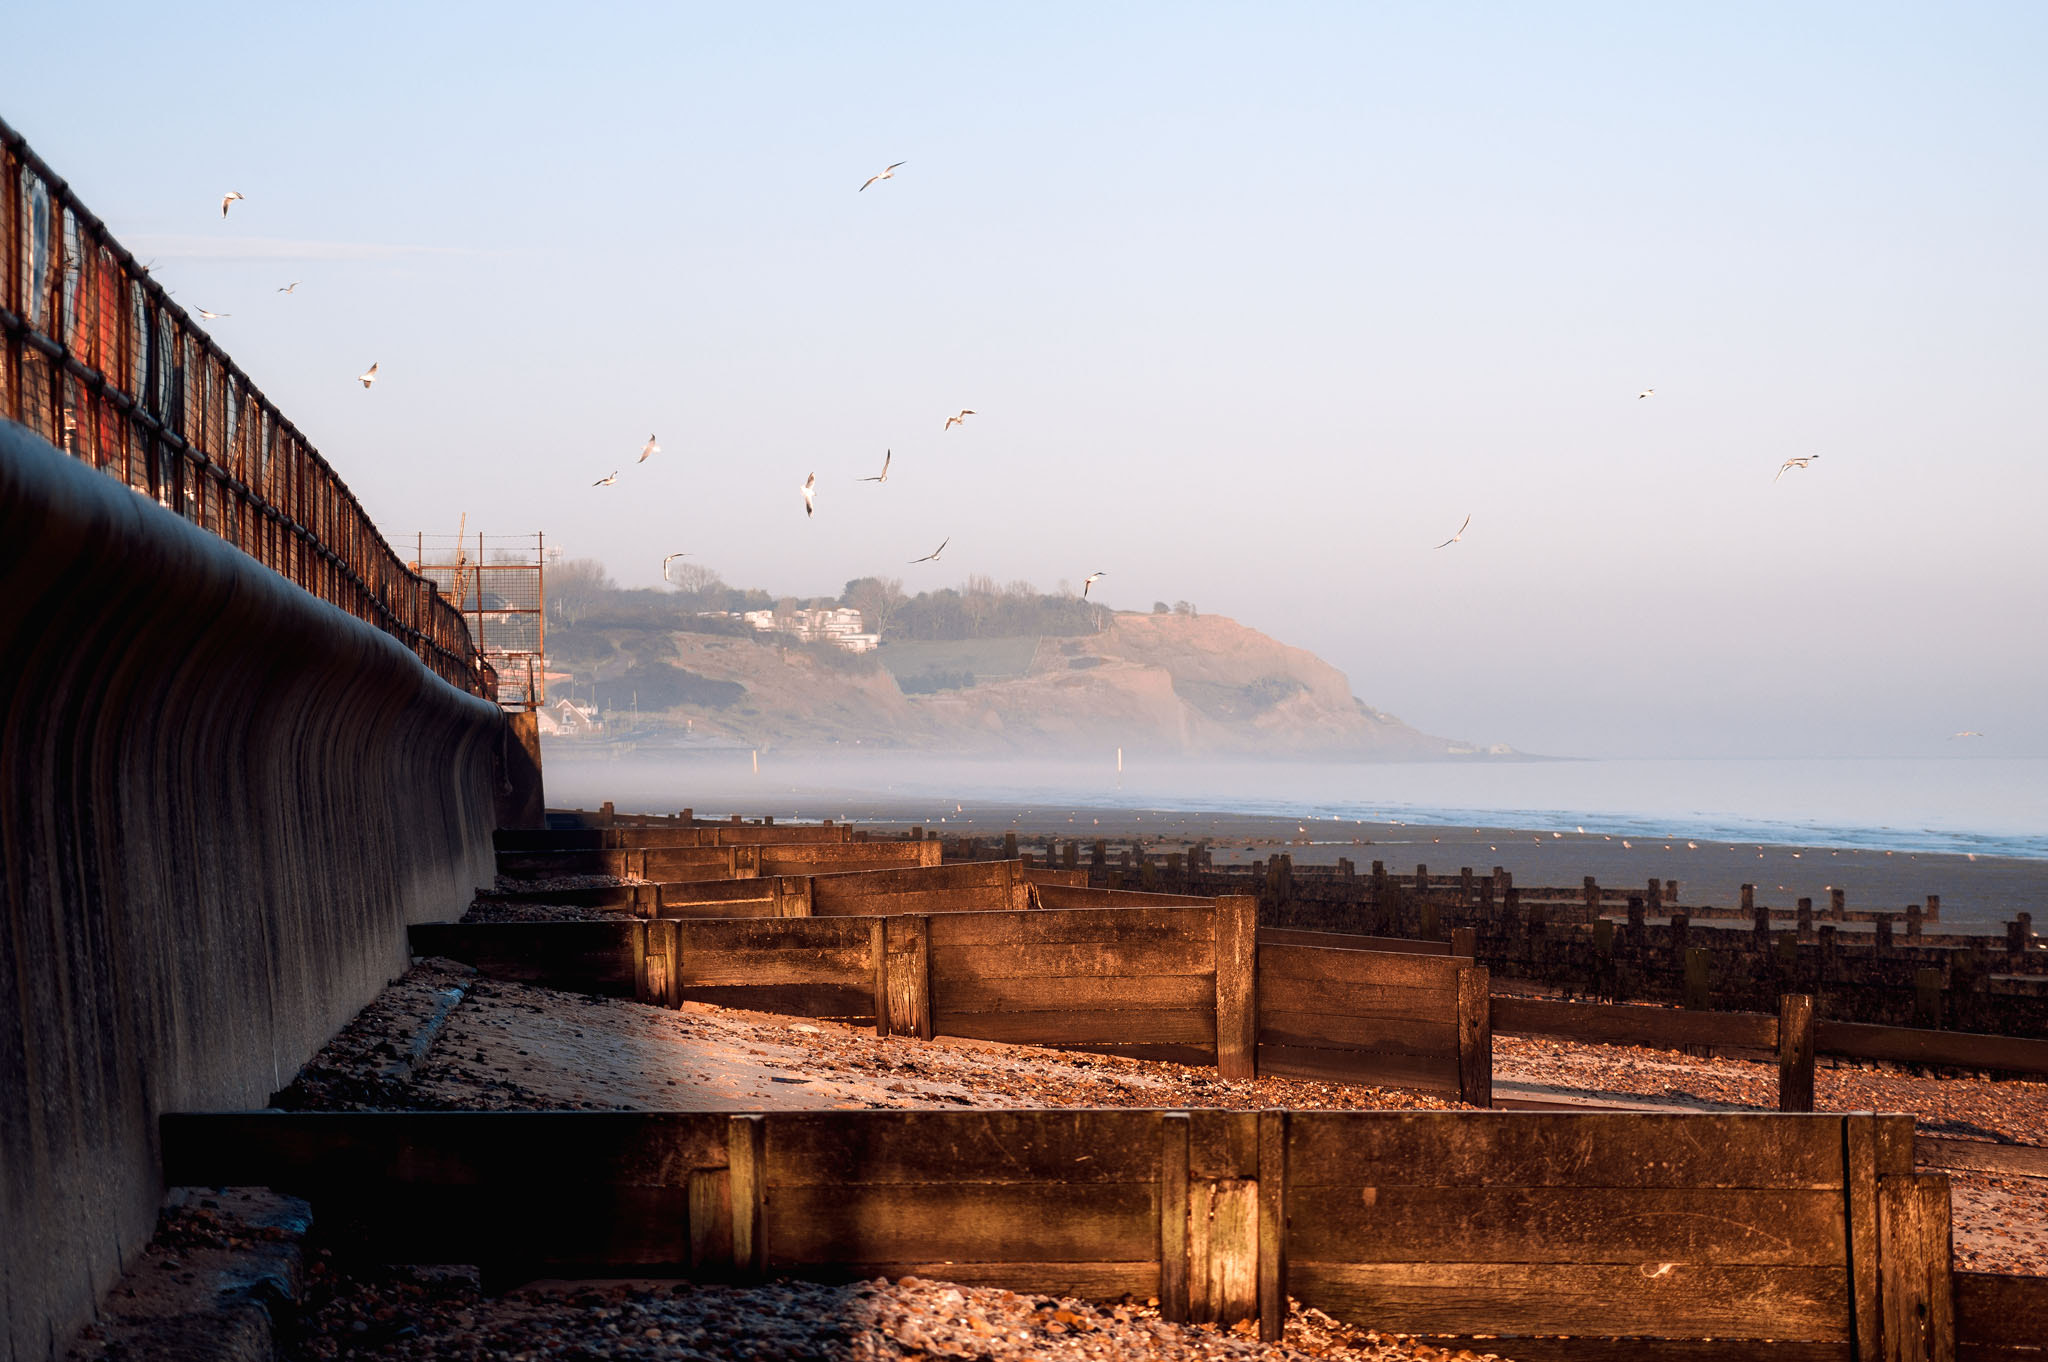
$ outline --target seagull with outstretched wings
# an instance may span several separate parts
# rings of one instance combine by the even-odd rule
[[[1088,575],[1084,580],[1084,587],[1083,591],[1084,601],[1088,596],[1089,590],[1094,582],[1107,574],[1102,571],[1097,571]]]
[[[865,481],[874,481],[880,483],[885,483],[888,477],[890,464],[892,459],[892,450],[885,450],[885,460],[883,468],[879,475],[864,477],[856,480]]]
[[[945,547],[950,543],[949,535],[932,553],[916,560],[910,560],[912,565],[938,560]]]
[[[895,170],[908,162],[900,161],[888,166],[882,171],[872,176],[861,185],[859,192],[863,192],[869,186],[878,181],[893,179]]]
[[[1469,526],[1472,516],[1468,514],[1457,533],[1449,539],[1434,547],[1438,549],[1460,542],[1465,531]]]

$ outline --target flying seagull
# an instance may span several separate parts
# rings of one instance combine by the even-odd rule
[[[209,311],[203,308],[195,308],[199,316],[204,319],[210,320],[222,318],[231,316],[231,314],[222,314]]]
[[[1784,472],[1794,468],[1805,470],[1819,455],[1789,458],[1782,464],[1773,480],[1774,482],[1781,478]]]
[[[802,488],[807,518],[814,514],[814,500],[815,474],[813,471],[808,477]]]
[[[245,196],[238,191],[231,190],[224,194],[221,203],[221,212],[223,219],[227,217],[231,203],[235,201],[241,201]]]
[[[976,414],[973,409],[962,409],[957,415],[948,417],[941,431],[949,430],[956,425],[962,425],[966,417]]]
[[[875,481],[879,483],[885,483],[887,479],[893,450],[885,450],[885,459],[884,466],[880,474],[876,476],[864,477],[856,480],[867,481]]]
[[[1085,600],[1094,581],[1098,580],[1107,574],[1101,571],[1097,571],[1088,575],[1084,580],[1084,586],[1083,595]]]
[[[950,543],[950,535],[932,553],[920,559],[910,560],[912,565],[925,562],[938,560],[945,547]]]
[[[692,556],[686,552],[679,552],[666,555],[662,561],[662,569],[665,582],[670,580],[670,564],[673,559],[684,556]]]
[[[290,285],[278,288],[276,291],[286,294],[293,294],[301,281],[293,281]]]
[[[373,363],[368,370],[359,376],[359,380],[367,390],[377,378],[379,366],[377,363]]]
[[[1468,514],[1458,532],[1450,539],[1434,547],[1438,549],[1460,542],[1465,531],[1469,526],[1472,516]]]
[[[619,476],[619,472],[615,469],[611,474],[593,483],[592,487],[608,486],[614,484]]]
[[[1655,388],[1648,388],[1638,393],[1638,400],[1644,399],[1654,396],[1655,392]]]
[[[1982,739],[1984,736],[1981,732],[1972,730],[1963,730],[1950,735],[1950,740],[1963,739]]]
[[[649,457],[660,452],[660,447],[651,433],[641,452],[637,462],[644,463]]]
[[[894,171],[899,167],[908,162],[897,162],[888,166],[882,171],[870,177],[863,184],[858,192],[862,192],[875,182],[894,178]]]

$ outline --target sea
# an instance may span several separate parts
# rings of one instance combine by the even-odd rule
[[[590,807],[606,799],[658,811],[681,806],[811,812],[837,799],[941,808],[961,800],[1051,808],[1158,809],[1453,826],[1458,824],[1650,838],[1677,838],[2048,860],[2048,758],[1778,758],[1511,760],[1357,763],[1188,761],[1139,758],[1093,762],[912,756],[595,749],[561,741],[544,751],[550,803]]]

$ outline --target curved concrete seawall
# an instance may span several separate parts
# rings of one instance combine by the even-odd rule
[[[492,809],[504,725],[498,708],[439,681],[394,639],[311,596],[223,542],[9,423],[0,420],[0,948],[0,1358],[40,1360],[59,1350],[151,1231],[159,1198],[156,1121],[160,1111],[258,1107],[406,962],[406,924],[455,915],[492,872]]]

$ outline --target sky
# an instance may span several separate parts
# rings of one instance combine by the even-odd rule
[[[388,534],[541,531],[570,557],[598,557],[623,584],[659,586],[662,555],[684,549],[734,584],[818,596],[862,575],[899,575],[913,593],[983,574],[1052,589],[1102,569],[1095,591],[1119,609],[1184,599],[1326,657],[1366,701],[1430,732],[1542,753],[1593,756],[1899,756],[1971,753],[2048,755],[2048,437],[2041,407],[2048,362],[2048,8],[2030,4],[702,6],[134,6],[81,3],[12,13],[0,100],[5,117],[186,305],[227,313],[211,333],[331,460]],[[817,517],[805,521],[798,487],[817,473]],[[908,564],[950,535],[939,564]]]

